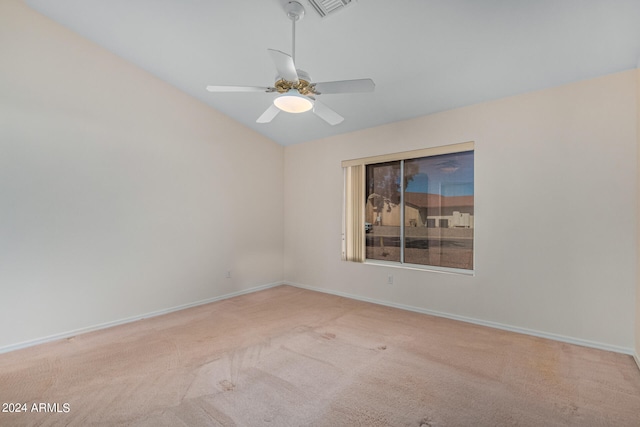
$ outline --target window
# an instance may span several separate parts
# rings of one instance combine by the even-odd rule
[[[351,261],[389,263],[425,268],[459,271],[472,271],[474,266],[474,147],[473,142],[342,162],[345,173],[345,224],[343,242],[343,259]]]

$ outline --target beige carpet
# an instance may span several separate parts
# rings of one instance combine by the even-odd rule
[[[640,372],[631,357],[424,315],[285,286],[280,287],[31,348],[0,355],[0,402],[27,403],[27,413],[0,413],[0,426],[124,426],[447,426],[640,426]],[[50,403],[43,408],[60,412],[32,412],[33,404]]]

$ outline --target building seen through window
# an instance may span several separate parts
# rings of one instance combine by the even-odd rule
[[[474,151],[459,152],[366,165],[365,199],[366,259],[469,270],[473,270],[474,216]]]

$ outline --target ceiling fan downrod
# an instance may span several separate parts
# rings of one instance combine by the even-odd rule
[[[292,21],[292,53],[291,57],[295,63],[295,41],[296,39],[295,34],[296,22],[303,19],[305,13],[305,9],[299,2],[295,1],[289,1],[285,6],[285,10],[287,13],[288,18]]]

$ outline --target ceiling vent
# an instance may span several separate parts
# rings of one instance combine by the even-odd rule
[[[309,0],[309,2],[322,18],[335,13],[352,4],[354,0]]]

